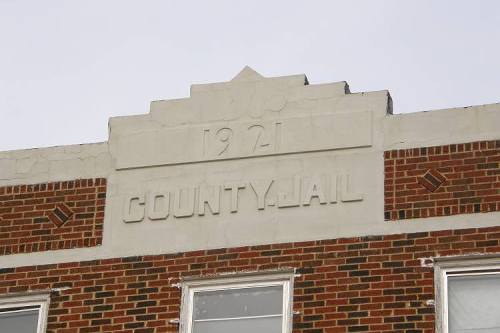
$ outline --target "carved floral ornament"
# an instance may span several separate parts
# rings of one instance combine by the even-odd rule
[[[221,184],[211,185],[201,185],[177,189],[173,191],[169,190],[127,195],[124,202],[123,223],[142,222],[146,217],[150,220],[165,220],[171,215],[175,218],[191,217],[195,215],[204,216],[208,210],[213,215],[217,215],[224,211],[234,213],[238,212],[240,195],[241,190],[253,193],[254,207],[258,210],[264,210],[268,207],[286,208],[303,206],[335,204],[339,202],[353,202],[363,200],[363,194],[352,191],[350,187],[350,175],[324,175],[322,176],[304,177],[296,176],[288,180],[292,184],[290,192],[278,192],[274,197],[269,193],[272,188],[277,186],[278,181],[274,179],[264,179],[258,180],[225,182]],[[221,207],[221,196],[228,196],[229,207]]]

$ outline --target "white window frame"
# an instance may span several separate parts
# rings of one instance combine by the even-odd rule
[[[185,278],[181,284],[182,290],[181,308],[180,329],[180,333],[192,333],[194,294],[197,292],[203,292],[256,287],[283,286],[283,310],[282,333],[292,333],[293,299],[293,289],[294,273],[292,269],[291,271],[239,273],[224,276],[208,278]]]
[[[15,312],[28,311],[34,309],[24,310],[20,310],[8,311],[9,308],[16,308],[34,306],[39,306],[38,313],[38,318],[37,333],[45,333],[47,325],[48,310],[50,302],[50,292],[32,292],[30,293],[14,294],[0,295],[0,309],[10,313]]]
[[[481,255],[476,255],[449,257],[440,257],[434,258],[435,301],[436,317],[436,333],[449,333],[448,326],[448,278],[451,276],[466,276],[500,274],[500,254],[493,254]]]

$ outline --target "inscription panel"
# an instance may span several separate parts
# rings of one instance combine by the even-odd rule
[[[371,111],[351,113],[330,114],[302,117],[288,118],[277,120],[246,122],[231,122],[214,124],[160,129],[155,131],[137,133],[121,137],[117,143],[117,169],[124,169],[153,166],[192,163],[219,160],[295,153],[372,146],[372,126]],[[352,129],[356,129],[356,135],[352,135]]]
[[[135,193],[124,196],[122,221],[126,223],[142,222],[147,217],[150,221],[165,220],[172,214],[172,218],[180,218],[205,215],[208,210],[212,215],[238,213],[241,191],[249,191],[255,195],[244,196],[248,202],[242,204],[264,211],[268,207],[286,208],[295,207],[310,207],[313,201],[317,204],[321,205],[363,201],[363,193],[353,191],[349,174],[338,175],[332,174],[330,175],[315,175],[311,177],[303,177],[297,176],[285,181],[293,184],[288,191],[275,191],[276,187],[280,187],[282,180],[270,179],[258,179],[242,181],[232,181],[219,184],[209,185],[188,186],[172,190],[167,187],[162,189],[145,193]]]
[[[325,151],[307,155],[302,154],[278,155],[271,158],[239,159],[229,159],[219,163],[196,163],[124,170],[116,174],[113,180],[116,185],[109,201],[109,216],[113,221],[109,242],[128,252],[131,244],[140,244],[145,248],[179,251],[187,249],[215,248],[236,245],[262,244],[285,241],[315,239],[351,232],[382,226],[383,186],[383,156],[377,151],[367,149],[360,152],[341,154]]]

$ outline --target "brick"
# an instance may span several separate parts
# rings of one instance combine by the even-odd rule
[[[401,150],[388,151],[384,152],[385,165],[384,196],[384,217],[385,221],[463,214],[470,214],[497,211],[500,209],[500,199],[495,190],[500,185],[500,148],[495,141],[479,141],[469,143]],[[395,155],[399,157],[396,161],[396,173],[389,166],[393,165]]]
[[[95,246],[102,243],[102,228],[104,220],[104,214],[97,215],[93,211],[102,210],[104,204],[102,200],[96,197],[90,198],[86,195],[76,195],[80,192],[89,192],[101,194],[105,197],[106,192],[105,179],[82,179],[69,182],[57,182],[38,184],[0,187],[0,193],[8,193],[13,192],[18,194],[12,195],[0,195],[0,255],[14,254],[83,247]],[[15,233],[7,228],[16,225],[22,232]],[[86,207],[87,212],[75,214],[79,206]],[[83,227],[82,221],[87,222]]]
[[[43,284],[45,289],[54,288],[64,282],[65,294],[52,296],[48,315],[50,331],[77,332],[131,331],[146,329],[153,333],[177,331],[177,327],[168,322],[179,317],[181,292],[168,286],[184,276],[227,273],[227,267],[221,264],[220,255],[231,254],[241,258],[251,253],[251,259],[266,259],[261,263],[255,263],[251,270],[267,270],[270,262],[276,262],[275,268],[295,268],[299,275],[294,284],[294,308],[303,314],[295,316],[294,333],[367,331],[404,331],[409,332],[424,327],[431,330],[434,324],[434,309],[421,300],[433,299],[432,268],[426,268],[425,274],[416,258],[445,255],[449,253],[461,255],[477,252],[478,247],[484,252],[499,252],[500,227],[490,227],[390,235],[347,238],[298,243],[275,244],[271,246],[245,247],[160,255],[131,257],[12,268],[5,267],[0,270],[0,288],[6,292],[34,290]],[[232,262],[231,272],[249,271],[247,264],[241,260],[224,259],[223,263]],[[190,269],[196,261],[212,268]],[[167,271],[169,282],[160,275]],[[307,249],[314,249],[313,253],[305,253]],[[271,248],[280,249],[273,254]]]

